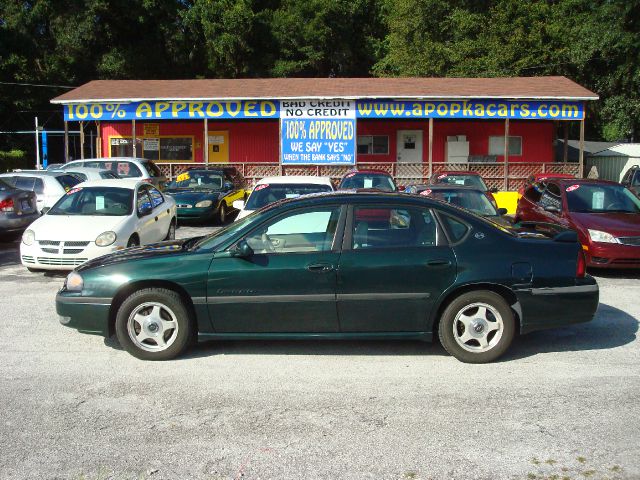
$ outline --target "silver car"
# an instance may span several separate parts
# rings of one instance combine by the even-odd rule
[[[36,202],[36,196],[34,192],[21,190],[16,188],[1,180],[0,181],[0,237],[6,234],[22,231],[35,220],[40,216],[37,209]]]
[[[68,191],[81,182],[78,178],[61,171],[31,170],[22,170],[8,173],[0,174],[0,179],[17,189],[35,192],[37,199],[37,208],[40,213],[45,208],[50,208]]]
[[[80,167],[98,168],[113,171],[122,178],[134,178],[143,180],[153,184],[162,190],[167,179],[162,173],[160,169],[150,160],[141,158],[121,157],[112,157],[110,158],[97,158],[71,161],[60,167],[65,171],[74,169]]]

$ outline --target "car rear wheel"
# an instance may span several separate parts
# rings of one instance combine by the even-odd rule
[[[192,330],[187,309],[178,294],[171,290],[160,288],[148,288],[134,292],[122,303],[117,313],[115,326],[117,338],[124,349],[132,355],[143,360],[166,360],[174,358],[183,352],[189,343]]]
[[[225,202],[223,200],[219,208],[218,217],[218,221],[222,226],[226,223],[228,216],[227,206]]]
[[[439,322],[439,335],[440,341],[446,351],[459,360],[466,363],[488,363],[500,357],[509,347],[515,334],[515,320],[514,315],[510,307],[503,297],[493,291],[472,291],[461,295],[454,299],[445,309]]]

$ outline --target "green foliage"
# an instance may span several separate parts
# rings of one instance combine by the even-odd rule
[[[598,93],[602,101],[589,104],[588,137],[607,140],[639,138],[640,125],[640,0],[168,0],[19,0],[0,3],[0,81],[76,86],[94,79],[227,78],[249,77],[469,76],[475,77],[565,75]],[[0,85],[0,129],[29,129],[38,111],[52,111],[49,100],[65,89]],[[4,137],[0,137],[0,148],[12,147]]]

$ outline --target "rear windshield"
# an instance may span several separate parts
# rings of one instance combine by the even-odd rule
[[[88,167],[110,170],[118,174],[120,178],[138,178],[143,176],[141,171],[136,164],[128,161],[87,161],[83,166]]]
[[[59,184],[63,187],[65,191],[68,191],[73,187],[79,183],[81,183],[79,178],[78,180],[78,178],[71,175],[60,175],[62,176],[57,176],[55,177]]]
[[[154,177],[162,177],[163,175],[162,171],[161,171],[157,165],[156,165],[151,161],[147,161],[143,163],[142,164],[148,172],[149,176]]]
[[[248,200],[245,208],[248,210],[256,210],[279,200],[294,198],[298,197],[302,195],[333,191],[329,185],[309,184],[259,184],[251,194]]]
[[[487,197],[486,194],[478,190],[465,190],[461,189],[455,190],[439,190],[433,189],[427,196],[439,199],[449,203],[466,209],[483,216],[498,216],[498,213]],[[424,195],[430,190],[428,188],[421,193]]]
[[[483,191],[487,191],[487,187],[483,180],[480,176],[476,175],[452,174],[442,174],[437,176],[436,176],[432,183],[437,184],[450,184],[457,185],[470,186],[482,189]]]
[[[341,189],[354,189],[373,188],[385,191],[395,191],[396,188],[392,178],[384,174],[351,173],[346,175],[346,176],[342,181],[339,187]]]
[[[7,191],[12,190],[12,188],[9,184],[5,183],[1,178],[0,180],[0,191]]]

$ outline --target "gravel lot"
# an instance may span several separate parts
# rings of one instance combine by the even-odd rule
[[[502,362],[484,366],[465,365],[446,355],[441,346],[411,342],[234,342],[202,344],[175,362],[144,363],[122,351],[115,340],[83,335],[59,325],[53,299],[65,276],[32,274],[18,264],[17,241],[0,243],[1,322],[0,327],[0,478],[131,479],[316,479],[640,479],[640,368],[640,352],[637,334],[640,311],[640,273],[598,274],[602,301],[596,318],[592,323],[520,337]],[[180,227],[179,236],[193,235],[208,229]]]

